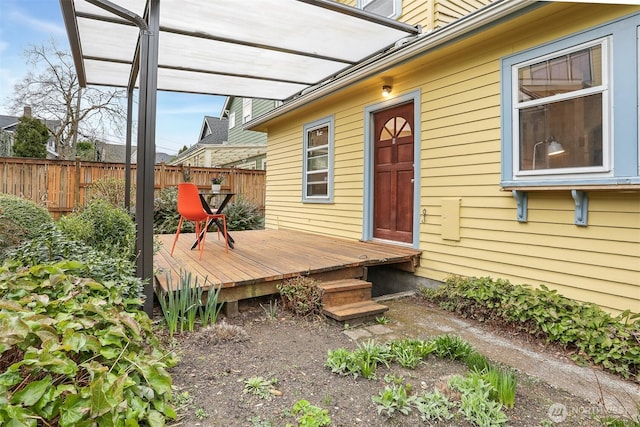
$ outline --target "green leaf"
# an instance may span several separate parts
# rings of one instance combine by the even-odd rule
[[[36,427],[37,425],[36,420],[34,419],[19,420],[15,418],[11,418],[6,424],[3,425],[6,427]]]
[[[63,345],[67,346],[70,350],[76,352],[74,353],[79,353],[83,351],[87,351],[96,353],[99,352],[101,347],[98,339],[92,336],[70,330],[66,330],[63,340]]]
[[[150,410],[149,413],[148,418],[149,426],[152,427],[164,427],[165,425],[165,420],[163,416],[160,412],[154,410]]]
[[[20,383],[22,381],[22,377],[19,371],[19,367],[14,367],[12,366],[4,372],[5,373],[0,374],[0,390],[9,388]]]
[[[141,364],[140,367],[145,378],[148,382],[159,394],[170,393],[171,391],[171,377],[164,370],[153,365],[147,365]]]
[[[30,331],[28,324],[21,319],[18,314],[8,313],[8,316],[1,312],[2,316],[0,319],[0,337],[2,344],[12,345],[23,342]]]
[[[60,427],[71,427],[76,426],[79,421],[82,420],[89,411],[89,399],[83,398],[76,394],[68,394],[61,408],[60,413],[61,414],[60,423]]]
[[[115,359],[121,354],[122,350],[120,348],[116,348],[109,346],[105,346],[107,347],[102,347],[99,351],[99,352],[105,359],[110,360]]]
[[[90,407],[90,412],[92,417],[95,418],[100,416],[106,413],[111,410],[112,406],[109,401],[103,389],[104,380],[102,376],[98,376],[95,380],[91,382],[90,387],[91,394]]]
[[[19,392],[15,393],[11,399],[12,403],[20,403],[26,406],[31,406],[35,404],[42,396],[51,385],[52,376],[48,376],[43,379],[39,381],[32,382]]]
[[[48,371],[59,374],[74,376],[76,373],[78,368],[75,362],[67,357],[64,353],[58,352],[53,353],[43,352],[39,352],[38,354],[31,356],[37,359],[36,363],[33,365],[41,367]]]

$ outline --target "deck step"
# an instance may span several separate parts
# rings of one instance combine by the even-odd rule
[[[329,317],[338,321],[354,321],[362,322],[372,320],[377,316],[387,311],[389,308],[372,300],[367,300],[334,307],[323,308],[324,314]]]
[[[323,307],[328,308],[364,301],[371,300],[372,292],[372,283],[358,279],[346,279],[344,280],[338,280],[322,282],[318,285],[324,291],[322,301]]]

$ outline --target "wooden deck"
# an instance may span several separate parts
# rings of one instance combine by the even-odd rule
[[[202,259],[198,259],[199,251],[189,249],[195,240],[195,234],[181,234],[172,258],[170,253],[174,235],[158,235],[162,248],[153,260],[156,271],[156,290],[167,290],[167,276],[171,276],[173,286],[179,283],[180,271],[191,272],[205,290],[213,286],[223,286],[219,300],[229,302],[278,293],[276,286],[283,280],[300,275],[310,276],[322,280],[332,280],[365,277],[365,267],[377,265],[391,265],[406,271],[414,271],[419,264],[421,251],[406,247],[376,243],[352,241],[289,230],[253,230],[231,232],[236,246],[225,253],[224,240],[218,240],[215,232],[208,232]]]

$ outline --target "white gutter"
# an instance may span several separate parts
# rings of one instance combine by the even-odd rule
[[[496,21],[537,3],[535,0],[498,0],[437,30],[419,35],[415,39],[404,44],[395,51],[384,53],[382,57],[376,57],[359,64],[348,70],[341,76],[302,95],[248,122],[242,128],[246,130],[251,130],[279,116],[290,112],[309,103],[331,94],[337,91],[401,63]]]

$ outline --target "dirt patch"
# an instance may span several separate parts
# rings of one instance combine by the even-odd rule
[[[396,365],[378,368],[377,380],[339,376],[325,367],[327,351],[338,348],[356,349],[358,343],[345,333],[354,336],[355,329],[345,330],[344,326],[321,319],[300,320],[280,311],[275,319],[271,320],[257,299],[250,303],[242,304],[240,316],[223,320],[227,326],[223,332],[212,329],[177,337],[172,344],[181,361],[171,371],[177,395],[184,394],[178,425],[190,426],[284,426],[288,423],[298,425],[290,410],[297,401],[305,399],[314,405],[327,410],[334,426],[403,426],[426,425],[416,411],[408,415],[398,415],[391,418],[378,413],[372,397],[385,388],[385,375],[401,376],[413,386],[414,394],[424,390],[433,391],[437,382],[448,375],[466,372],[466,367],[461,364],[431,357],[415,370],[408,370]],[[562,404],[567,410],[565,420],[553,425],[564,426],[600,426],[593,416],[599,410],[594,405],[561,389],[554,388],[537,378],[519,374],[515,409],[505,410],[511,426],[523,426],[551,425],[549,411],[551,404]],[[265,399],[244,392],[244,381],[254,376],[275,381],[270,398]],[[430,424],[440,426],[471,426],[459,417],[451,421]],[[387,332],[394,329],[394,318],[390,315],[389,325],[373,325]],[[379,341],[386,341],[390,335],[373,337]],[[168,337],[162,337],[169,344]]]

